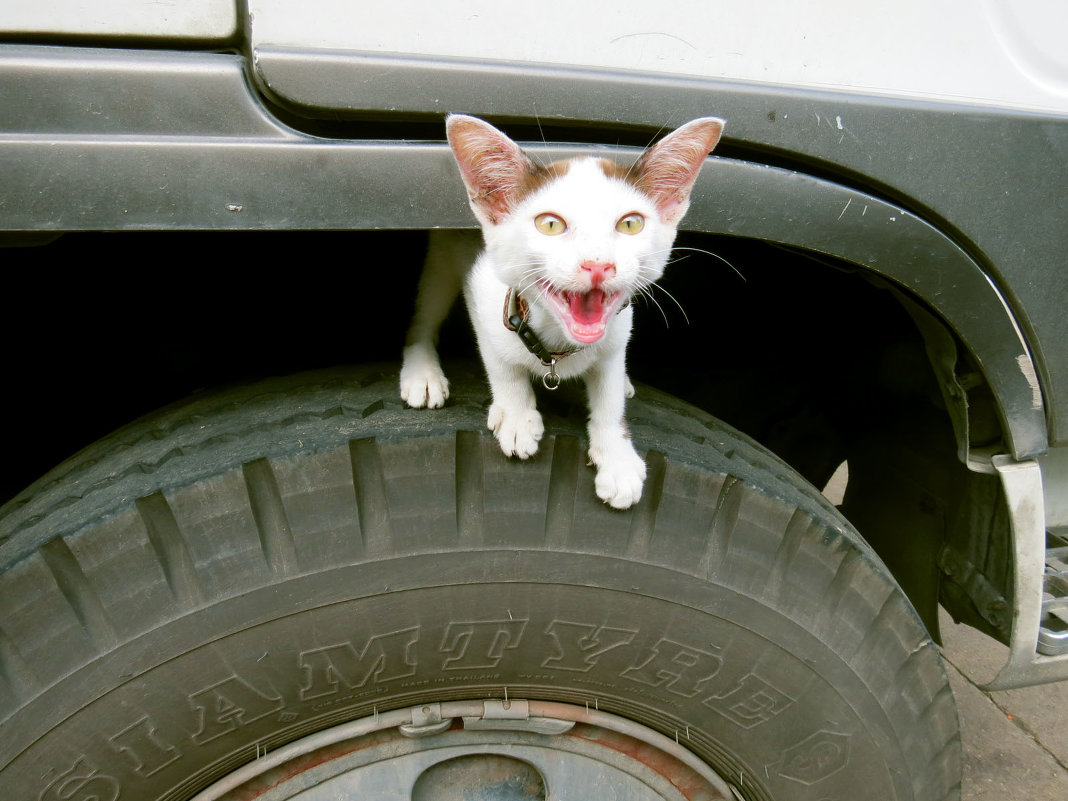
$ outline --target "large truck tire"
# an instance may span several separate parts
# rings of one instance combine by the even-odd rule
[[[832,505],[773,455],[714,418],[643,386],[628,406],[628,423],[650,470],[642,502],[622,513],[597,501],[584,450],[581,393],[543,396],[547,432],[536,457],[524,462],[506,459],[484,427],[488,391],[474,368],[454,373],[450,405],[437,411],[407,410],[397,396],[395,366],[372,366],[272,380],[191,400],[133,424],[72,458],[0,510],[0,784],[5,798],[80,801],[213,798],[460,798],[472,783],[518,787],[516,798],[585,798],[595,777],[603,797],[716,798],[727,792],[744,799],[933,801],[958,797],[960,762],[956,711],[938,651],[888,571]]]

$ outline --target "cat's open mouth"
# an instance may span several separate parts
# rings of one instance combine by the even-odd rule
[[[591,344],[601,339],[605,332],[609,321],[622,304],[623,292],[606,293],[603,289],[597,288],[585,293],[561,291],[547,287],[545,295],[565,325],[569,333],[576,341],[586,344]]]

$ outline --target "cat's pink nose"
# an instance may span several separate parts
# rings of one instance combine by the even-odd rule
[[[580,266],[581,270],[585,273],[589,275],[593,288],[597,288],[609,277],[615,274],[616,268],[614,264],[605,262],[589,261],[585,261]]]

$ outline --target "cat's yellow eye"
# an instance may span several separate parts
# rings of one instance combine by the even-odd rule
[[[563,219],[557,215],[550,213],[542,213],[535,217],[534,222],[538,231],[548,236],[555,236],[564,233],[567,229],[567,225]]]
[[[631,213],[621,218],[616,225],[616,230],[621,233],[632,235],[640,233],[644,229],[645,220],[644,216],[638,213]]]

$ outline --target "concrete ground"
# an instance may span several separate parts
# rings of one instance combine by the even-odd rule
[[[985,692],[979,687],[993,678],[1005,660],[1007,648],[969,627],[956,624],[943,612],[940,622],[944,642],[943,653],[960,716],[964,755],[963,801],[1065,801],[1068,797],[1068,681],[1009,691]]]

